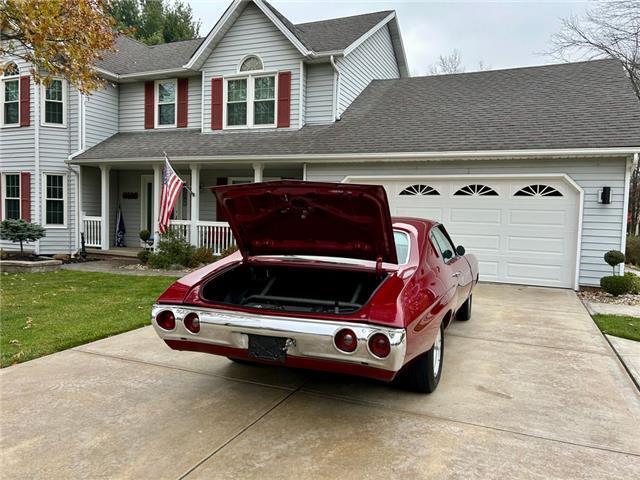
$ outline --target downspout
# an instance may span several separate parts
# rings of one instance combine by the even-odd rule
[[[34,182],[35,202],[33,202],[35,207],[35,214],[34,216],[37,224],[42,224],[41,218],[42,208],[41,184],[42,180],[40,170],[40,115],[41,111],[40,94],[41,89],[40,85],[36,84],[34,86],[34,124]],[[35,241],[35,253],[40,254],[40,240]]]
[[[330,62],[334,71],[335,80],[334,85],[334,102],[335,106],[334,111],[334,117],[335,121],[340,120],[339,108],[340,88],[340,72],[338,67],[335,61],[334,55],[330,55]]]
[[[76,169],[72,164],[67,164],[68,173],[75,175],[75,222],[75,254],[80,250],[80,222],[81,212],[80,197],[81,181],[79,167]],[[68,156],[68,161],[70,161],[78,155],[85,151],[85,143],[86,139],[85,134],[85,96],[80,92],[78,92],[78,150]]]

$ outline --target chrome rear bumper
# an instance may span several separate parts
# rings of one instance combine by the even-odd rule
[[[396,372],[403,366],[406,350],[406,333],[404,329],[384,327],[362,323],[332,321],[253,314],[215,309],[210,309],[173,305],[154,305],[152,311],[152,323],[159,336],[164,340],[187,341],[246,350],[249,344],[249,334],[278,337],[290,339],[287,348],[287,355],[298,357],[335,361],[361,365]],[[354,352],[348,353],[338,350],[334,343],[334,335],[343,328],[350,328],[358,337],[358,345]],[[391,349],[390,354],[385,358],[376,357],[369,351],[368,340],[375,333],[383,333],[389,338]],[[170,331],[162,329],[156,322],[156,316],[163,310],[171,310],[176,318],[176,327]],[[200,320],[200,332],[194,335],[183,326],[183,319],[191,312],[197,313]]]

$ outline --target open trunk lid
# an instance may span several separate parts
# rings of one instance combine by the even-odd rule
[[[263,255],[305,255],[352,258],[397,264],[397,259],[392,224],[386,193],[382,186],[324,183],[285,180],[271,182],[210,187],[227,219],[244,258]]]

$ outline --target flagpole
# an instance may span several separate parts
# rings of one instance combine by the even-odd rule
[[[195,194],[185,181],[180,178],[183,184],[183,186],[191,195],[191,196],[195,197]],[[168,155],[167,155],[166,151],[163,151],[163,152],[165,159],[169,165],[173,168],[173,166],[171,166]],[[176,170],[174,169],[173,169],[174,171]]]

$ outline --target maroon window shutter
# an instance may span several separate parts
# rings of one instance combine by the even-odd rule
[[[216,204],[216,221],[225,221],[227,220],[219,204]],[[218,177],[216,181],[216,185],[227,185],[228,183],[228,178],[226,177]]]
[[[178,89],[177,102],[177,128],[183,128],[187,127],[188,123],[188,78],[182,78],[178,80],[177,85]]]
[[[211,130],[221,130],[223,127],[223,78],[213,78],[211,82]]]
[[[291,72],[278,72],[278,103],[277,128],[290,127],[291,94]]]
[[[24,76],[20,78],[20,96],[19,100],[20,108],[20,126],[22,127],[30,125],[30,76]]]
[[[146,81],[145,84],[145,104],[144,121],[144,125],[145,129],[154,129],[154,124],[155,90],[153,81]]]
[[[21,215],[22,219],[28,222],[31,222],[31,172],[21,172],[20,181]]]

